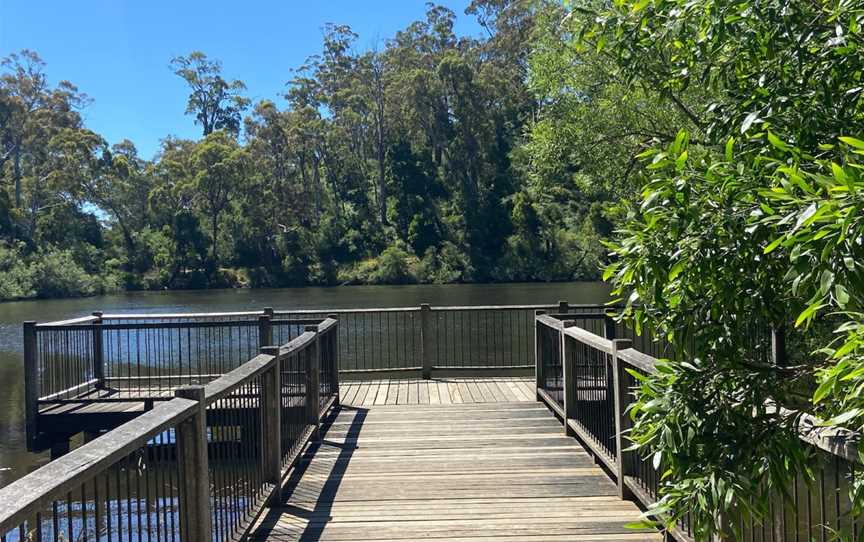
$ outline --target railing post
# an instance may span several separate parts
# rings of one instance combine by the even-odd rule
[[[575,418],[576,400],[575,392],[578,382],[576,382],[572,364],[568,362],[568,352],[566,335],[565,330],[570,327],[574,327],[577,323],[572,320],[567,320],[562,322],[562,326],[560,330],[560,346],[563,382],[562,385],[564,397],[564,433],[568,436],[575,436],[575,432],[571,428],[568,421]]]
[[[629,472],[631,464],[628,457],[634,452],[625,452],[624,448],[628,447],[624,434],[631,426],[630,418],[626,411],[630,401],[630,391],[627,386],[627,380],[625,376],[625,363],[619,359],[619,351],[631,348],[631,341],[627,339],[613,339],[612,344],[612,368],[614,376],[614,395],[616,452],[617,482],[619,499],[633,500],[633,495],[624,481],[626,477],[635,473]]]
[[[277,505],[281,500],[281,376],[281,365],[280,348],[276,346],[265,346],[260,349],[262,354],[274,357],[273,367],[262,374],[262,415],[261,426],[262,444],[261,448],[263,471],[266,482],[272,483],[277,486],[270,504]]]
[[[313,430],[311,438],[314,441],[320,441],[320,346],[318,330],[318,326],[306,326],[305,332],[315,332],[315,337],[306,354],[305,362],[306,386],[307,420],[309,424],[313,426]]]
[[[179,465],[180,507],[186,506],[186,510],[180,510],[181,541],[211,540],[210,486],[207,443],[205,387],[201,386],[188,386],[175,390],[175,396],[196,401],[199,406],[195,414],[178,425],[176,429],[177,460]]]
[[[425,303],[420,305],[421,325],[421,355],[422,377],[425,379],[430,379],[432,366],[431,361],[431,306]]]
[[[558,304],[558,313],[561,314],[567,314],[569,311],[569,303],[566,301],[559,301]]]
[[[28,321],[23,324],[24,367],[25,393],[25,419],[28,451],[34,451],[38,433],[37,421],[38,415],[39,379],[37,348],[36,321]]]
[[[546,310],[535,310],[534,329],[535,372],[535,385],[536,401],[542,401],[541,395],[539,390],[543,388],[545,376],[543,372],[542,346],[540,336],[541,324],[537,321],[536,317],[546,314]]]
[[[330,332],[332,336],[330,340],[332,341],[331,354],[333,356],[332,363],[332,374],[334,390],[334,406],[340,406],[339,369],[339,351],[338,328],[338,314],[332,313],[327,315],[327,318],[337,321],[337,325],[336,329]]]
[[[265,314],[258,317],[259,348],[273,345],[272,326],[272,314]]]
[[[91,314],[98,319],[94,322],[92,343],[93,353],[93,376],[96,381],[96,388],[101,389],[105,388],[104,345],[103,347],[102,319],[103,313],[98,311]]]
[[[787,360],[786,343],[785,330],[782,328],[772,328],[771,333],[771,349],[772,361],[775,366],[782,367],[787,366]]]
[[[603,323],[604,324],[603,331],[603,335],[605,339],[612,340],[616,340],[616,324],[614,319],[609,312],[604,314]]]

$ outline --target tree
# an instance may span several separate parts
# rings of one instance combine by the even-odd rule
[[[585,47],[600,52],[623,81],[652,89],[689,121],[671,142],[656,137],[642,154],[640,200],[627,205],[619,239],[610,245],[615,262],[605,272],[627,305],[622,317],[633,325],[670,339],[674,351],[657,376],[641,383],[631,438],[665,471],[657,512],[664,511],[673,522],[690,513],[698,540],[708,539],[722,528],[717,518],[735,513],[765,517],[770,489],[788,487],[796,475],[810,475],[808,454],[797,432],[800,411],[822,415],[826,424],[864,430],[862,324],[861,223],[859,161],[862,106],[858,81],[863,75],[860,3],[656,0],[580,5],[569,14],[570,33]],[[800,346],[786,366],[771,363],[768,334],[770,329],[787,330],[789,343]],[[853,484],[854,515],[862,513],[862,485],[860,479]]]
[[[171,64],[177,75],[184,79],[191,89],[185,114],[194,115],[197,123],[201,125],[205,137],[217,130],[224,130],[235,135],[239,133],[242,113],[248,108],[250,101],[241,95],[247,88],[241,80],[226,81],[222,76],[222,67],[220,61],[211,61],[203,52],[195,51],[186,56],[179,56],[172,59]]]
[[[187,187],[204,212],[209,215],[211,223],[211,257],[213,265],[218,269],[219,262],[218,251],[219,217],[227,208],[246,181],[247,161],[247,153],[225,131],[216,131],[205,137],[195,148],[191,157],[192,176]]]

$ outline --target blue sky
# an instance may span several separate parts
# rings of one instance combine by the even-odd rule
[[[327,22],[347,24],[359,35],[357,49],[365,49],[385,40],[426,13],[424,0],[305,0],[277,0],[234,2],[219,0],[145,0],[0,0],[0,58],[24,48],[34,49],[47,63],[47,72],[52,83],[66,78],[91,97],[93,103],[83,111],[86,125],[113,144],[124,138],[134,141],[143,157],[152,158],[158,148],[159,140],[169,134],[196,139],[201,133],[191,117],[184,115],[187,91],[184,82],[172,73],[168,63],[173,56],[200,50],[222,62],[225,77],[243,79],[253,100],[277,99],[291,75],[290,69],[298,67],[310,55],[321,51],[322,27]],[[470,0],[443,0],[439,2],[456,12],[458,34],[479,35],[480,29],[473,18],[463,14]]]

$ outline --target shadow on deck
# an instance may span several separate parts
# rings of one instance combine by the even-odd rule
[[[251,534],[251,540],[306,541],[418,540],[429,539],[452,542],[479,539],[509,541],[662,540],[657,532],[639,532],[624,527],[640,515],[635,504],[618,500],[616,487],[574,439],[564,436],[560,423],[540,404],[528,401],[398,404],[359,405],[346,403],[331,421],[320,444],[309,449],[286,482],[281,505],[267,511]],[[489,382],[474,380],[468,397],[483,398]]]

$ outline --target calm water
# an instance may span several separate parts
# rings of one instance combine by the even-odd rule
[[[48,461],[47,454],[27,454],[25,444],[21,323],[26,320],[49,321],[85,315],[97,310],[108,312],[194,312],[261,309],[268,306],[280,309],[397,307],[429,303],[433,305],[476,305],[545,304],[565,300],[571,303],[604,303],[608,298],[608,287],[601,283],[555,283],[549,284],[363,286],[350,286],[330,288],[303,288],[260,290],[234,290],[136,293],[81,299],[0,303],[0,486],[5,485]]]

